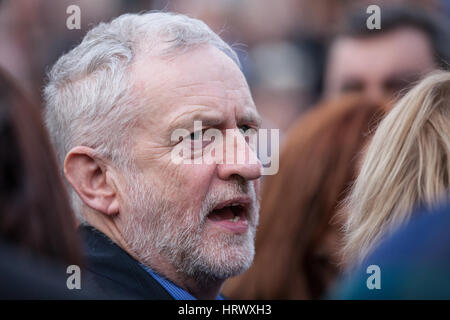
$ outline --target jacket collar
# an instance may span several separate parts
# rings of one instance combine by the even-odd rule
[[[127,295],[142,299],[174,299],[155,279],[142,268],[136,260],[100,231],[89,225],[84,224],[78,228],[84,243],[85,260],[87,265],[86,269],[93,274],[94,281],[102,282],[99,286],[106,291],[120,290],[122,292],[106,292],[115,295]]]

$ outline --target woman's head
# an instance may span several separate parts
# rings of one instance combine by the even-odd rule
[[[76,237],[75,224],[72,212],[68,203],[66,193],[56,166],[56,161],[41,120],[38,108],[29,101],[20,91],[9,77],[0,70],[0,170],[1,174],[0,187],[0,239],[21,247],[29,249],[43,255],[61,260],[68,263],[80,263],[80,258],[78,238]]]
[[[332,219],[336,211],[336,207],[345,194],[346,190],[356,176],[358,155],[369,136],[371,130],[383,113],[382,107],[367,104],[358,97],[350,96],[327,102],[311,111],[297,122],[288,133],[280,157],[280,169],[277,175],[268,177],[264,182],[262,197],[260,224],[256,239],[256,254],[253,266],[239,278],[231,281],[226,288],[229,295],[234,298],[282,298],[297,299],[320,298],[324,291],[337,274],[338,257],[333,254],[339,250],[339,222],[332,223]]]
[[[344,213],[347,217],[345,246],[343,251],[345,262],[351,265],[362,261],[384,234],[391,231],[410,218],[413,207],[420,205],[431,206],[449,192],[450,166],[450,72],[436,72],[423,80],[401,99],[380,124],[366,152],[360,172],[352,191],[345,203]]]

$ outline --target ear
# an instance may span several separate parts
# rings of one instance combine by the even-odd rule
[[[113,176],[105,163],[101,159],[97,157],[94,150],[88,147],[82,146],[77,146],[70,150],[65,159],[64,164],[64,173],[66,178],[82,200],[87,206],[106,215],[116,215],[119,211],[119,204],[116,186]]]

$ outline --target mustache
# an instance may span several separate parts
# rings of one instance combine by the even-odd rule
[[[259,209],[258,199],[255,191],[254,184],[249,181],[239,181],[211,190],[213,191],[208,192],[203,202],[200,217],[201,221],[204,222],[209,213],[219,204],[233,198],[244,197],[249,197],[251,201],[247,209],[247,218],[251,226],[252,225],[256,225],[257,221],[258,207]]]

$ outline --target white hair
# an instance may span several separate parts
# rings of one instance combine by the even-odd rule
[[[450,189],[450,72],[435,71],[420,82],[404,96],[381,122],[365,154],[360,171],[352,190],[344,203],[344,214],[348,214],[345,226],[345,244],[343,250],[344,260],[350,269],[361,264],[383,238],[395,231],[398,227],[406,223],[412,216],[414,207],[421,205],[433,208],[449,195]]]
[[[129,70],[138,52],[151,52],[163,57],[179,54],[203,44],[212,45],[227,55],[240,67],[239,59],[233,49],[227,44],[202,21],[179,14],[163,12],[150,12],[141,14],[124,14],[107,23],[101,23],[89,31],[79,45],[61,57],[51,69],[48,75],[48,82],[44,90],[45,110],[45,121],[61,167],[67,154],[74,146],[81,145],[91,147],[100,155],[109,159],[115,164],[123,168],[130,165],[129,148],[129,134],[139,114],[140,103],[132,90],[132,83]],[[73,207],[78,218],[83,221],[81,210],[81,200],[69,185]]]

